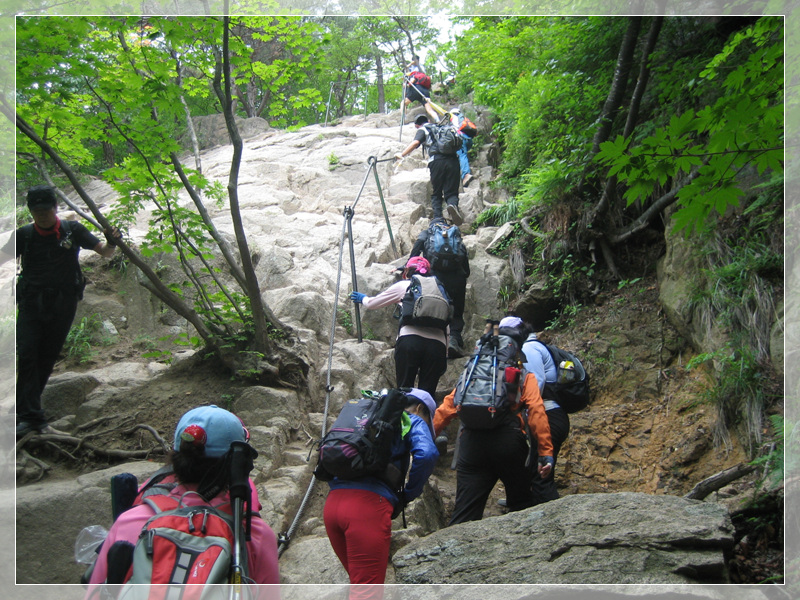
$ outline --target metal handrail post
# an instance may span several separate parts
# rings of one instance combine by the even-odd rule
[[[370,156],[368,160],[374,173],[377,189],[381,203],[392,247],[396,258],[399,258],[398,250],[394,240],[391,225],[385,201],[382,191],[377,170],[377,158],[374,156]]]

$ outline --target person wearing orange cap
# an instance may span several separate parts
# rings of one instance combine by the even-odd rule
[[[452,300],[447,325],[441,326],[426,326],[413,323],[408,319],[401,318],[394,354],[396,370],[397,387],[419,387],[435,397],[438,381],[447,369],[447,353],[449,330],[449,320],[452,316]],[[350,294],[350,299],[368,310],[372,310],[388,306],[402,305],[414,277],[430,278],[435,281],[440,288],[445,289],[432,274],[430,263],[423,257],[417,256],[409,259],[403,269],[402,279],[373,297],[355,291]]]

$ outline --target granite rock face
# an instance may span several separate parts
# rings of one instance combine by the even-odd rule
[[[398,583],[432,584],[618,584],[727,583],[722,551],[732,547],[734,531],[726,507],[670,496],[655,496],[638,493],[573,495],[519,512],[449,527],[406,545],[393,556],[393,563]]]

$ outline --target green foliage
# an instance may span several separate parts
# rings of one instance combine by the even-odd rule
[[[475,222],[475,226],[498,226],[513,220],[518,219],[529,205],[524,204],[523,200],[517,197],[515,197],[486,209],[479,214]]]
[[[430,26],[428,17],[418,16],[365,17],[330,16],[319,19],[319,23],[325,32],[325,50],[312,77],[316,89],[321,90],[330,101],[330,120],[362,112],[377,112],[379,88],[381,84],[387,110],[399,107],[402,95],[402,80],[403,68],[410,62],[412,54],[424,47],[435,48],[435,40],[438,32]],[[430,60],[426,66],[427,73],[435,78],[434,60]],[[380,78],[377,71],[379,61],[381,66]],[[323,112],[318,120],[325,118]]]
[[[341,307],[337,307],[337,321],[346,331],[349,335],[353,335],[354,329],[354,323],[349,307],[343,307],[339,306]]]
[[[569,329],[575,326],[577,316],[580,310],[578,305],[570,303],[563,307],[562,311],[553,319],[547,323],[547,329]]]
[[[647,198],[670,183],[681,188],[677,195],[679,208],[673,217],[675,231],[707,231],[712,211],[722,216],[730,206],[738,206],[743,193],[736,177],[749,165],[761,175],[768,171],[783,175],[783,24],[780,18],[764,17],[746,31],[740,32],[689,82],[695,99],[711,101],[700,109],[691,108],[671,117],[668,123],[640,140],[620,137],[603,143],[596,160],[609,167],[608,173],[628,185],[624,195],[628,205]]]
[[[769,444],[767,453],[753,460],[750,464],[760,468],[763,474],[760,479],[760,484],[772,488],[776,487],[784,480],[785,464],[785,441],[786,437],[791,438],[796,425],[786,422],[782,415],[770,415],[771,428],[774,433],[774,440]],[[789,460],[792,464],[791,466],[796,468],[797,457],[791,454]]]
[[[508,312],[512,299],[514,295],[513,288],[507,285],[505,286],[501,286],[497,293],[498,302],[500,309],[504,312]]]
[[[636,284],[637,283],[642,280],[640,279],[642,278],[634,278],[636,279],[628,280],[622,280],[618,282],[618,289],[622,289],[627,286]]]
[[[102,322],[99,314],[92,314],[83,317],[79,322],[71,327],[64,345],[62,351],[69,359],[75,360],[81,364],[91,361],[97,354],[96,347],[99,345],[107,345],[108,339],[101,339],[100,333],[102,329]]]
[[[527,205],[559,198],[574,186],[584,160],[585,146],[591,139],[591,124],[595,119],[613,69],[622,20],[592,17],[519,17],[509,18],[477,17],[472,20],[472,28],[463,35],[450,57],[458,66],[459,76],[471,82],[476,102],[490,106],[499,118],[493,132],[505,147],[501,171],[504,183],[520,189]]]
[[[694,369],[705,363],[712,363],[716,372],[716,383],[704,392],[704,398],[716,407],[718,416],[714,429],[714,443],[728,447],[730,443],[729,430],[734,429],[741,431],[741,436],[749,446],[751,457],[761,442],[764,409],[773,400],[770,396],[771,385],[763,367],[749,348],[737,342],[731,342],[725,347],[713,353],[703,353],[692,359],[687,365],[687,370]]]
[[[177,166],[188,114],[201,105],[215,113],[220,110],[211,85],[221,64],[223,21],[217,17],[145,17],[23,17],[18,21],[17,112],[79,174],[99,175],[113,187],[119,199],[106,218],[123,229],[136,222],[145,205],[151,212],[150,227],[139,249],[143,257],[174,254],[186,278],[170,286],[176,294],[194,306],[207,328],[226,345],[243,345],[255,330],[246,294],[228,289],[221,279],[210,227],[196,207],[181,200],[188,188],[196,196],[221,206],[228,194],[222,182],[211,182],[199,171]],[[317,25],[302,19],[278,17],[233,17],[229,44],[236,104],[245,116],[263,115],[275,126],[303,125],[319,111],[319,92],[301,85],[315,66],[323,39]],[[27,155],[39,155],[41,150],[26,136],[19,132],[17,147]]]

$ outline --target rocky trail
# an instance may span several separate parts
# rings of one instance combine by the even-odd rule
[[[308,391],[265,388],[234,377],[213,359],[172,346],[164,337],[186,331],[185,323],[158,304],[121,264],[88,257],[84,266],[91,281],[76,321],[99,323],[87,358],[68,357],[60,363],[43,398],[53,426],[102,450],[88,451],[53,440],[31,440],[17,455],[17,528],[31,533],[17,540],[17,583],[76,583],[83,568],[72,561],[72,545],[79,529],[92,524],[110,525],[108,478],[127,470],[142,477],[158,468],[178,417],[192,406],[215,403],[241,415],[260,454],[252,475],[263,503],[262,515],[278,534],[290,531],[309,487],[314,460],[306,460],[323,424],[330,324],[337,314],[329,411],[332,420],[344,400],[360,391],[390,386],[393,378],[392,341],[396,326],[387,311],[363,313],[364,342],[354,340],[347,289],[334,301],[337,278],[350,282],[349,266],[337,271],[343,208],[357,198],[368,157],[388,158],[410,141],[414,127],[406,126],[399,142],[398,114],[354,118],[331,127],[311,126],[295,132],[279,132],[248,123],[240,187],[243,216],[257,260],[257,272],[267,304],[301,339],[312,364]],[[715,409],[703,399],[711,378],[705,370],[685,368],[695,352],[663,312],[656,270],[643,264],[634,284],[608,287],[595,303],[582,307],[545,334],[550,341],[578,353],[593,378],[593,404],[571,417],[571,435],[560,456],[556,479],[563,498],[547,505],[548,519],[559,524],[579,501],[587,518],[615,502],[618,508],[643,497],[656,499],[643,514],[627,516],[645,521],[664,511],[664,506],[713,474],[747,461],[746,452],[734,441],[726,447],[714,444]],[[770,542],[761,532],[751,532],[750,544],[742,550],[743,533],[717,520],[744,507],[753,496],[756,473],[724,487],[706,500],[708,522],[727,530],[721,540],[700,530],[687,533],[665,521],[660,544],[706,545],[705,569],[686,569],[698,556],[670,557],[673,562],[632,568],[614,580],[614,565],[640,562],[620,551],[596,583],[718,583],[734,571],[742,584],[782,575],[780,521],[775,521]],[[400,253],[393,254],[376,189],[366,186],[353,223],[359,289],[372,294],[384,288],[430,216],[427,168],[418,155],[396,166],[388,161],[377,166]],[[396,519],[388,582],[459,583],[458,577],[445,578],[433,567],[422,574],[404,549],[408,545],[418,557],[448,547],[444,528],[456,497],[451,445],[421,498],[407,507],[407,529]],[[348,581],[325,536],[321,511],[328,486],[318,483],[311,491],[280,564],[285,584],[342,583]],[[464,228],[472,269],[467,295],[465,342],[475,342],[485,316],[502,314],[500,290],[514,286],[507,259],[487,252],[500,232],[496,227]],[[503,198],[502,190],[492,188],[494,145],[487,142],[472,165],[480,177],[461,195],[461,207],[470,224],[481,210]],[[486,518],[474,529],[452,528],[488,541],[523,514],[503,516],[499,483],[487,504]],[[231,147],[224,145],[203,150],[205,175],[224,181]],[[651,558],[660,552],[645,530],[633,541],[622,532],[631,522],[622,520],[608,539],[626,539],[611,546],[646,548]],[[465,360],[452,360],[440,384],[439,399],[454,386]],[[558,562],[539,582],[570,583],[569,568]],[[562,554],[579,563],[587,540],[571,540]],[[102,205],[114,202],[109,190],[98,182],[91,189]],[[223,207],[212,216],[228,236],[232,231]],[[524,581],[509,568],[496,576],[510,582]],[[75,518],[67,523],[55,507],[67,504]],[[178,277],[166,258],[162,266],[165,279]],[[146,219],[129,233],[133,241],[143,235]],[[687,508],[681,498],[674,519],[684,518]],[[588,527],[577,518],[568,525],[576,530]],[[532,302],[522,294],[512,299],[520,305]]]

